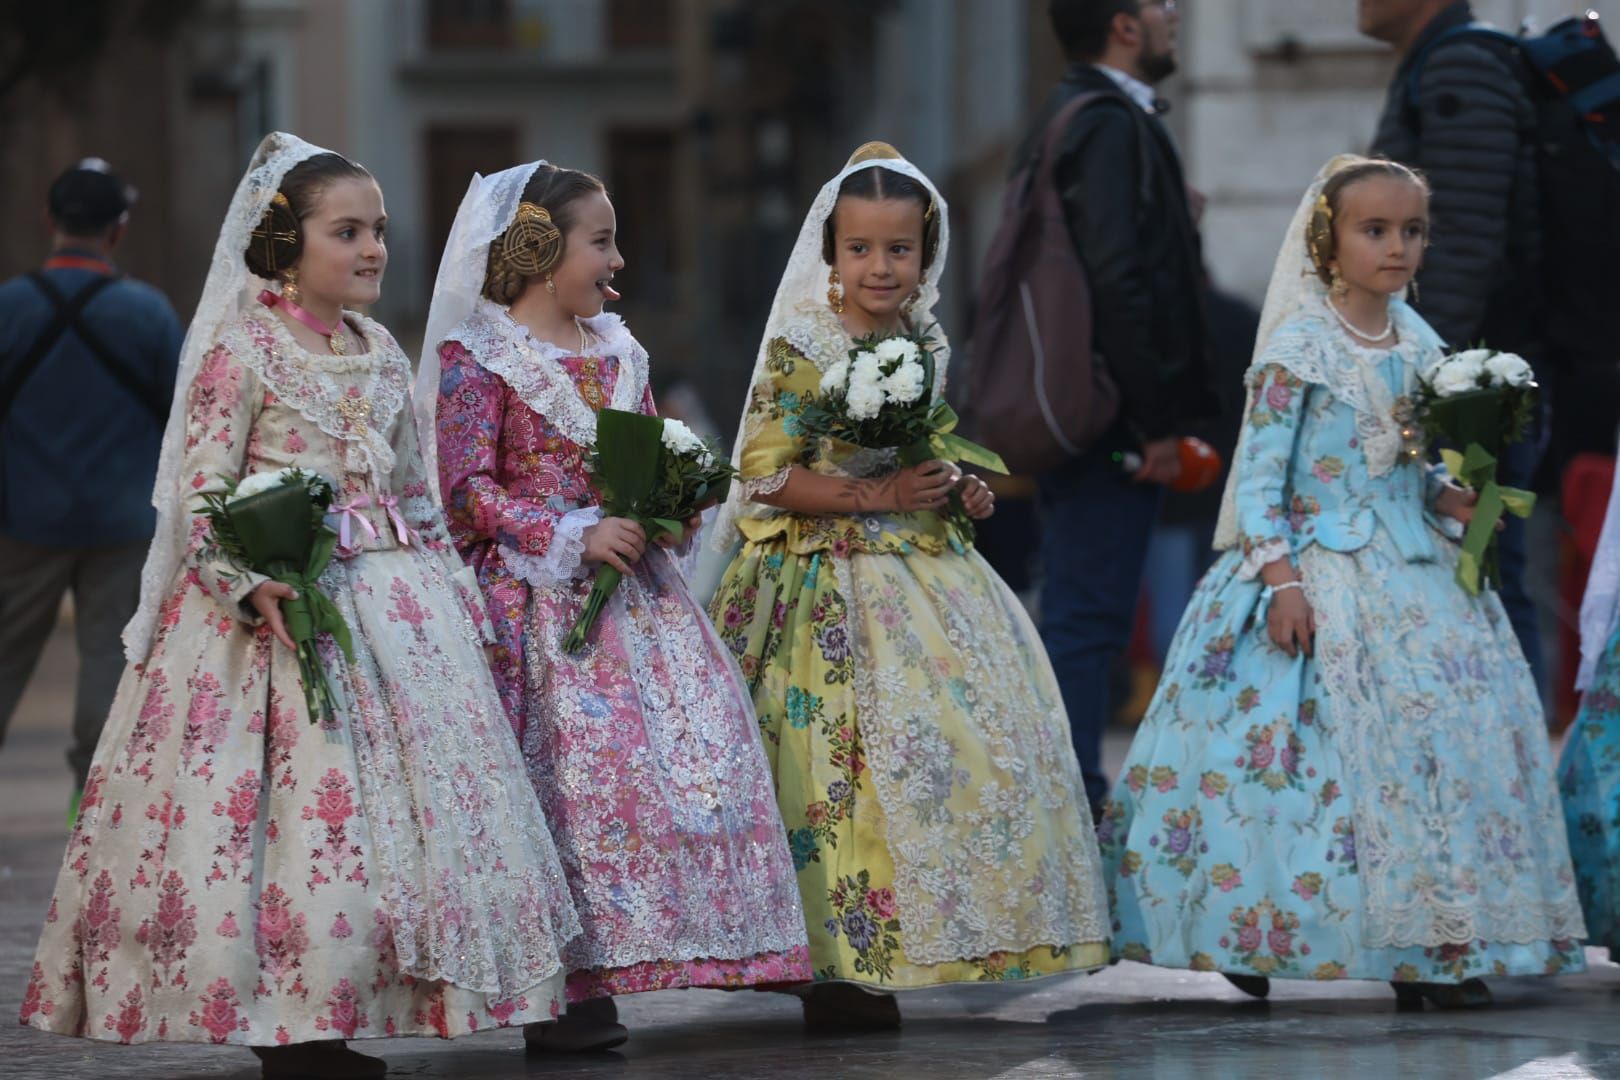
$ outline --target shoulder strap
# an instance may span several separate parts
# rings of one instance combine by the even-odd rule
[[[1140,178],[1139,205],[1145,208],[1151,201],[1149,142],[1152,136],[1146,125],[1146,114],[1132,102],[1120,95],[1101,91],[1089,91],[1075,96],[1058,109],[1049,122],[1036,152],[1036,157],[1030,162],[1020,204],[1036,185],[1054,186],[1058,143],[1072,121],[1083,109],[1099,101],[1115,100],[1128,110],[1137,128]]]
[[[66,297],[43,273],[34,270],[26,276],[45,296],[54,309],[52,317],[22,356],[17,364],[0,382],[0,422],[4,421],[24,385],[68,330],[75,327],[84,309],[92,299],[115,280],[112,276],[98,276],[71,298]]]
[[[1499,28],[1481,22],[1472,22],[1449,28],[1437,35],[1422,47],[1416,55],[1407,74],[1405,90],[1405,111],[1410,125],[1415,132],[1421,128],[1420,87],[1423,69],[1433,53],[1442,45],[1467,37],[1512,46],[1516,55],[1523,43],[1519,37]]]

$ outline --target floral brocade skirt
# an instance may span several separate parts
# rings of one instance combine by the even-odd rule
[[[1059,693],[1034,630],[1013,596],[977,555],[793,553],[782,538],[745,543],[711,603],[711,614],[752,690],[802,896],[815,977],[890,989],[1027,978],[1095,968],[1107,961],[1107,925],[1095,843]]]
[[[1098,828],[1113,901],[1115,955],[1162,966],[1272,977],[1327,980],[1344,978],[1452,983],[1480,975],[1558,974],[1583,970],[1582,931],[1542,717],[1529,672],[1496,596],[1469,597],[1452,579],[1456,548],[1446,544],[1436,562],[1406,562],[1381,528],[1364,548],[1347,555],[1312,545],[1299,556],[1306,593],[1318,621],[1314,656],[1289,658],[1269,641],[1261,584],[1241,577],[1242,554],[1228,551],[1199,582],[1170,650],[1162,678]]]
[[[521,652],[524,714],[520,744],[532,784],[556,843],[583,932],[563,949],[568,1002],[682,987],[732,988],[805,982],[811,976],[794,876],[749,695],[740,675],[668,552],[653,550],[620,583],[578,654],[566,654],[560,645],[581,611],[592,584],[584,577],[553,587],[533,587],[505,572],[501,557],[481,560],[481,578],[499,639]]]
[[[353,633],[353,663],[332,647],[324,652],[341,707],[334,723],[315,725],[307,714],[296,657],[262,628],[250,629],[203,589],[194,570],[182,573],[164,607],[149,661],[127,668],[98,747],[50,904],[21,1011],[23,1025],[62,1034],[126,1043],[161,1041],[269,1046],[307,1041],[413,1035],[453,1036],[557,1016],[564,988],[561,948],[579,929],[553,843],[530,788],[493,684],[483,673],[482,645],[439,557],[407,548],[334,561],[321,580]]]
[[[1620,629],[1615,630],[1599,659],[1560,763],[1559,772],[1572,857],[1591,944],[1607,946],[1612,958],[1620,958]]]

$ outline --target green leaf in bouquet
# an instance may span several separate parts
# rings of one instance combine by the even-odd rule
[[[604,512],[611,516],[624,516],[646,499],[655,487],[660,466],[662,423],[658,418],[631,412],[604,408],[597,415],[596,481],[604,496]]]
[[[703,497],[699,502],[706,502],[713,501],[721,504],[727,500],[733,479],[733,473],[728,463],[725,471],[718,477],[710,480],[707,484]]]
[[[303,484],[284,484],[269,490],[226,504],[222,511],[230,519],[236,539],[249,562],[253,567],[287,565],[303,567],[319,526],[310,511],[310,493]]]

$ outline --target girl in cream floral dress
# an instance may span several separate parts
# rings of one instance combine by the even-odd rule
[[[181,1041],[253,1046],[270,1076],[381,1076],[384,1063],[345,1048],[341,1040],[406,1035],[451,1035],[556,1016],[563,988],[560,948],[579,931],[556,854],[482,655],[489,628],[476,581],[456,556],[423,469],[408,399],[411,363],[381,325],[341,311],[344,303],[374,303],[386,261],[381,194],[365,169],[279,132],[265,138],[234,199],[186,345],[155,496],[160,520],[145,573],[141,611],[125,634],[131,660],[95,758],[26,990],[21,1021],[43,1030],[118,1042]],[[210,545],[198,498],[232,480],[291,466],[321,473],[333,482],[350,541],[320,580],[353,634],[352,663],[325,637],[319,642],[341,706],[332,722],[310,717],[278,606],[291,590],[231,563]]]

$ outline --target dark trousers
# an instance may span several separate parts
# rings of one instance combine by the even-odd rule
[[[1061,689],[1088,798],[1095,808],[1106,798],[1109,784],[1101,765],[1101,742],[1111,714],[1110,675],[1114,664],[1128,644],[1134,623],[1148,541],[1159,511],[1164,489],[1131,481],[1105,451],[1097,450],[1039,478],[1039,504],[1043,515],[1041,561],[1043,577],[1040,595],[1041,634]]]
[[[79,664],[72,728],[74,742],[67,756],[78,786],[82,788],[125,665],[121,633],[138,606],[141,572],[148,542],[115,548],[70,550],[40,548],[0,536],[0,743],[19,700],[56,623],[64,593],[72,589]]]

